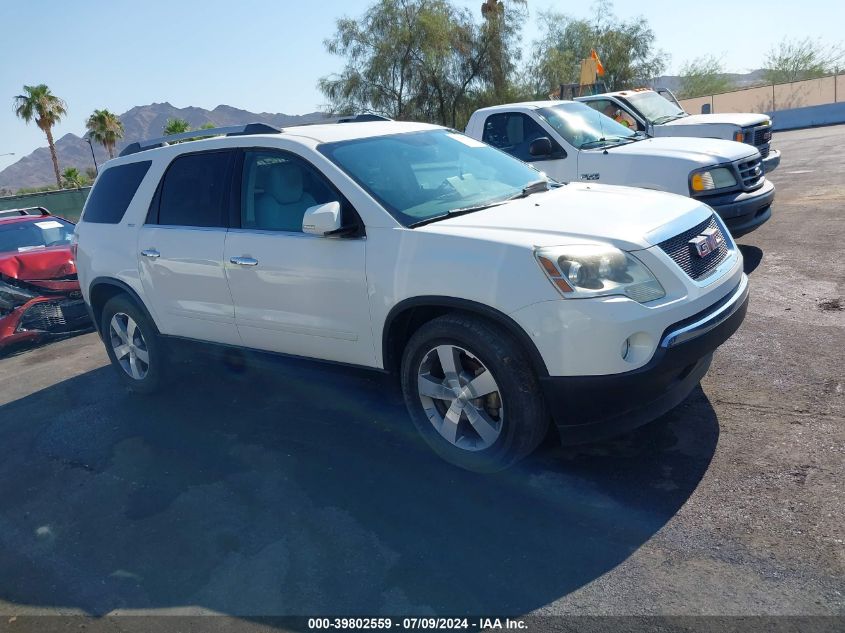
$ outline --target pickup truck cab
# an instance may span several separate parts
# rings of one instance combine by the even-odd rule
[[[623,125],[584,104],[571,101],[539,101],[501,105],[480,109],[471,116],[465,132],[468,136],[492,145],[532,165],[559,182],[596,182],[664,191],[694,198],[717,211],[735,237],[752,231],[770,218],[776,188],[764,177],[759,150],[747,144],[716,139],[676,138],[653,138]]]
[[[764,172],[769,173],[780,164],[780,151],[769,148],[772,135],[772,121],[766,114],[744,113],[688,114],[667,90],[669,98],[660,93],[646,89],[634,89],[579,97],[575,99],[605,114],[612,114],[614,119],[655,137],[695,137],[731,140],[752,145],[760,152]]]

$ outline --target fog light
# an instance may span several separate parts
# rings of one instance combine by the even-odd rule
[[[621,349],[621,356],[624,361],[625,358],[626,360],[630,350],[630,340],[626,338],[623,342]]]

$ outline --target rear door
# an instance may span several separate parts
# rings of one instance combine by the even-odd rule
[[[151,204],[146,223],[139,233],[138,248],[138,267],[145,292],[157,315],[162,333],[194,339],[229,344],[241,344],[234,321],[234,308],[225,273],[223,259],[230,204],[232,171],[236,151],[220,150],[180,155],[171,162],[164,175]]]
[[[226,269],[234,302],[237,327],[244,344],[249,347],[288,354],[368,366],[375,364],[365,270],[365,240],[362,226],[350,204],[319,171],[298,155],[280,150],[258,149],[244,152],[240,168],[240,212],[228,234],[225,251]],[[358,224],[360,231],[330,238],[302,233],[302,218],[308,208],[331,201],[341,202],[344,225]]]

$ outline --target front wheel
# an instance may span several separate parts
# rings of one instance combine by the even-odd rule
[[[101,327],[108,356],[123,383],[134,391],[141,393],[151,393],[160,389],[165,364],[164,351],[159,337],[154,327],[143,311],[126,295],[119,295],[109,300],[103,309]]]
[[[405,402],[415,426],[423,438],[440,457],[462,468],[478,472],[494,472],[506,468],[531,453],[542,442],[548,427],[548,415],[536,376],[525,351],[507,331],[495,324],[467,315],[456,313],[437,318],[422,326],[409,340],[402,360],[402,385]]]

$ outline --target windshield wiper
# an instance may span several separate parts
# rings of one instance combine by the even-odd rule
[[[552,183],[542,178],[541,180],[533,181],[522,188],[521,192],[509,197],[508,200],[512,200],[526,197],[535,193],[538,193],[550,190],[552,187]]]
[[[669,121],[678,119],[683,118],[687,114],[671,114],[669,115],[665,115],[657,118],[652,121],[653,124],[660,124],[665,123]]]
[[[420,220],[407,225],[410,228],[414,228],[447,218],[458,216],[482,210],[501,205],[507,202],[510,199],[506,199],[484,204],[454,209],[441,214]]]
[[[593,147],[593,146],[598,147],[602,146],[602,144],[609,144],[636,140],[631,137],[621,137],[617,136],[615,137],[603,137],[599,139],[582,143],[579,147],[579,149],[589,149]]]

